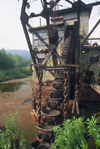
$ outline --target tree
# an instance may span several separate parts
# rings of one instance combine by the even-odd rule
[[[9,53],[8,54],[8,68],[14,68],[15,66],[15,61],[13,56]]]
[[[4,49],[1,49],[0,54],[0,68],[3,69],[7,69],[8,58],[6,53]]]

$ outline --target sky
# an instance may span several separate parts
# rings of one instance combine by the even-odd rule
[[[21,10],[22,0],[0,0],[0,49],[4,48],[5,49],[7,50],[8,49],[28,50],[28,48],[27,44],[23,30],[20,19],[20,14]],[[100,4],[99,6],[95,6],[92,11],[89,23],[89,30],[91,30],[96,23],[100,18]],[[41,12],[42,7],[40,1],[41,0],[29,0],[32,5],[31,9],[30,9],[26,12],[30,13],[33,9],[35,13],[37,13]],[[98,26],[91,36],[92,37],[100,37],[100,25],[98,25]],[[34,26],[39,26],[39,18],[31,20],[30,19],[30,23]],[[100,1],[100,0],[81,0],[86,3],[90,3],[98,1]],[[68,3],[65,2],[65,0],[61,0],[60,4],[64,6],[69,6]],[[43,18],[41,24],[43,25],[45,24],[45,20]],[[74,0],[70,0],[72,1]]]

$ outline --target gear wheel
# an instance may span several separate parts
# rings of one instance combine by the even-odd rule
[[[65,72],[64,70],[65,77],[64,90],[63,94],[64,98],[63,103],[63,117],[67,119],[68,117],[68,106],[70,94],[70,88],[71,84],[70,79],[71,73],[71,69],[69,66],[68,68]],[[63,49],[62,50],[62,54],[61,55],[63,56],[61,56],[65,64],[72,64],[73,62],[73,53],[72,49],[73,51],[72,36],[72,30],[69,30],[68,33],[68,35],[64,43]]]

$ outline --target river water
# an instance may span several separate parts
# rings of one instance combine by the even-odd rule
[[[14,92],[20,89],[25,89],[29,84],[25,82],[16,82],[12,83],[4,83],[0,84],[0,91],[3,92]]]

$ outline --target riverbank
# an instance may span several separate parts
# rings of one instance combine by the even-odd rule
[[[7,84],[12,83],[10,84],[21,82],[25,84],[18,89],[19,90],[12,91],[8,91],[2,92],[2,89],[0,92],[0,104],[1,102],[0,109],[0,129],[4,129],[4,115],[6,115],[8,114],[8,110],[10,110],[12,113],[17,112],[18,112],[19,125],[19,129],[22,130],[24,127],[26,130],[25,138],[27,139],[28,143],[32,143],[36,138],[36,132],[37,132],[36,128],[37,122],[34,122],[31,118],[31,112],[32,106],[31,102],[32,94],[32,82],[33,84],[31,77],[26,77],[28,78],[16,79],[7,81],[0,83],[1,84]],[[25,99],[30,99],[28,100]],[[24,101],[26,100],[27,102]]]

